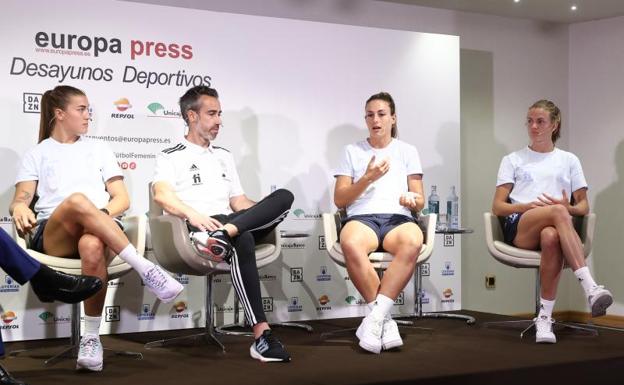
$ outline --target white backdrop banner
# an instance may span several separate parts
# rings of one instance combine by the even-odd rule
[[[37,142],[41,93],[63,83],[84,89],[94,114],[88,135],[111,145],[122,168],[132,201],[131,213],[143,215],[147,210],[147,183],[151,180],[156,153],[180,141],[186,131],[176,101],[190,86],[205,84],[219,90],[225,124],[215,143],[233,152],[246,194],[257,201],[274,187],[290,189],[296,197],[291,213],[280,228],[284,235],[280,259],[260,272],[264,306],[270,320],[296,320],[363,316],[362,300],[343,270],[332,262],[324,249],[320,213],[334,211],[332,169],[336,166],[343,146],[367,137],[363,103],[373,92],[389,91],[396,100],[400,139],[415,145],[421,153],[427,196],[431,185],[437,185],[443,202],[452,184],[460,191],[459,116],[459,37],[212,12],[111,1],[22,1],[5,0],[0,18],[0,113],[4,117],[0,132],[0,204],[2,229],[13,231],[8,209],[14,190],[14,181],[21,156]],[[137,274],[132,273],[110,283],[101,333],[118,333],[203,326],[204,277],[176,275],[186,289],[174,305],[162,304],[142,286]],[[33,339],[68,336],[70,313],[68,305],[41,304],[31,291],[3,275],[0,290],[3,337],[7,340]],[[424,299],[426,311],[461,309],[460,239],[440,239],[426,269]],[[217,322],[230,322],[233,311],[233,290],[228,276],[216,277]],[[396,313],[412,313],[414,298],[412,282],[397,300]]]

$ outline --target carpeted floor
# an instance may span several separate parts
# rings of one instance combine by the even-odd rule
[[[433,330],[402,329],[405,345],[400,350],[374,355],[361,351],[353,335],[321,341],[320,332],[358,325],[360,319],[352,319],[310,322],[316,330],[311,334],[291,328],[280,328],[276,331],[294,359],[289,364],[263,364],[249,357],[250,337],[222,337],[228,353],[224,354],[215,346],[198,344],[144,350],[143,344],[152,340],[194,333],[199,330],[186,330],[129,334],[103,337],[104,347],[143,352],[143,361],[105,353],[105,369],[99,373],[81,373],[74,370],[75,360],[67,359],[49,367],[44,367],[42,361],[56,351],[58,346],[68,340],[28,341],[7,344],[7,351],[28,347],[46,347],[42,350],[3,360],[3,365],[17,377],[30,385],[45,384],[128,384],[138,385],[183,384],[296,384],[524,384],[562,383],[566,385],[579,384],[624,384],[624,332],[601,330],[598,338],[565,331],[557,332],[558,343],[554,345],[536,345],[532,332],[521,341],[518,330],[483,328],[482,322],[511,318],[484,313],[468,312],[477,318],[477,324],[470,326],[459,320],[429,319],[415,321],[415,326],[429,328]]]

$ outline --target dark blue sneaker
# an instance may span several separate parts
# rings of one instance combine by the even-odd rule
[[[266,329],[262,334],[252,345],[250,348],[250,353],[252,358],[265,362],[290,362],[291,358],[290,356],[278,339],[272,335],[272,330]]]

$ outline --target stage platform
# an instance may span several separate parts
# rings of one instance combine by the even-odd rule
[[[104,347],[143,352],[143,361],[106,354],[104,370],[99,373],[75,372],[75,360],[69,358],[49,367],[43,367],[43,359],[53,354],[66,339],[7,343],[7,351],[28,347],[43,346],[47,349],[13,358],[6,358],[1,362],[15,376],[31,385],[46,384],[106,385],[221,384],[319,385],[354,384],[555,384],[624,384],[624,332],[602,329],[598,338],[562,331],[557,333],[558,343],[553,345],[536,345],[533,332],[521,340],[516,330],[483,328],[482,324],[487,321],[513,319],[505,316],[465,311],[478,319],[476,325],[468,325],[461,321],[440,319],[417,320],[415,325],[433,330],[403,329],[404,347],[377,355],[367,353],[358,348],[355,336],[346,336],[321,341],[320,334],[325,331],[359,325],[359,318],[309,322],[316,329],[313,333],[287,328],[276,329],[276,333],[291,353],[293,360],[287,364],[263,364],[249,357],[250,337],[223,337],[227,353],[211,345],[189,345],[145,350],[143,344],[158,339],[196,333],[198,329],[103,336]]]

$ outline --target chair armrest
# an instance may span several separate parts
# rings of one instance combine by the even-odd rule
[[[575,227],[583,244],[584,255],[587,259],[592,250],[595,227],[596,217],[596,213],[590,213],[582,217],[575,217]]]
[[[15,223],[13,223],[12,230],[12,235],[17,244],[24,250],[27,250],[27,246],[25,238],[20,236],[15,225]]]
[[[327,213],[322,214],[323,225],[325,240],[325,245],[327,250],[331,250],[338,239],[338,234],[336,224],[336,218],[335,214]]]
[[[136,248],[138,255],[144,256],[145,252],[146,242],[147,218],[143,215],[137,215],[133,216],[129,216],[122,218],[122,220],[124,227],[124,232],[132,245]]]

